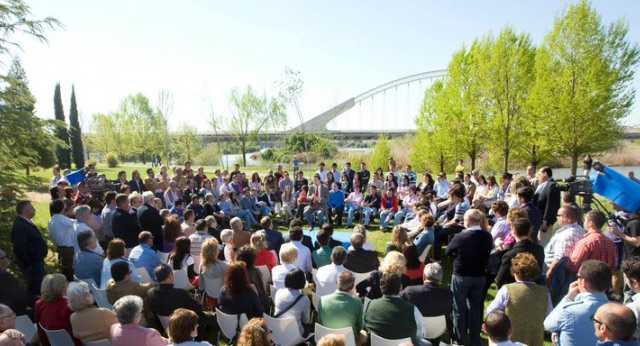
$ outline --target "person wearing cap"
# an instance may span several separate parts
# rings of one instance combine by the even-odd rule
[[[155,280],[154,269],[162,262],[153,247],[154,237],[150,231],[142,231],[138,236],[139,245],[133,248],[128,258],[135,268],[145,268],[153,280]]]

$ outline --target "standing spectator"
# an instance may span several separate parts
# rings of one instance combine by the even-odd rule
[[[552,176],[552,171],[550,167],[544,166],[539,171],[536,177],[539,185],[537,187],[534,196],[533,202],[541,212],[543,216],[543,221],[540,230],[545,233],[555,222],[558,210],[560,207],[560,192],[557,188],[557,185]]]
[[[631,309],[635,316],[637,321],[640,321],[640,257],[636,256],[632,256],[623,261],[621,267],[624,277],[624,281],[633,293],[633,295],[627,305]],[[640,323],[638,323],[635,328],[634,336],[637,340],[640,336]]]
[[[544,269],[546,272],[546,278],[550,277],[553,269],[561,258],[570,256],[575,246],[578,242],[584,236],[585,232],[581,226],[577,224],[578,212],[573,206],[564,206],[559,209],[557,215],[559,224],[562,226],[550,240],[545,249],[545,262]]]
[[[142,318],[143,306],[143,301],[140,297],[133,295],[128,295],[117,300],[114,305],[114,311],[116,319],[118,323],[112,325],[110,331],[110,339],[113,346],[127,346],[134,345],[157,346],[169,345],[169,341],[160,335],[157,330],[150,328],[146,328],[139,325]]]
[[[608,265],[596,260],[588,260],[583,263],[578,273],[578,279],[570,285],[568,293],[545,319],[544,324],[546,330],[559,333],[559,345],[594,345],[597,341],[594,324],[590,319],[599,307],[608,302],[605,292],[611,285],[612,272]]]
[[[103,229],[103,233],[105,237],[105,245],[113,238],[113,234],[112,223],[113,213],[116,209],[116,203],[115,201],[117,194],[115,191],[108,191],[105,195],[105,205],[100,215],[102,223]]]
[[[529,220],[532,226],[532,233],[530,237],[533,241],[537,243],[539,239],[550,238],[547,234],[547,232],[551,232],[551,229],[547,229],[547,231],[538,233],[543,222],[541,210],[532,202],[534,197],[533,188],[526,186],[518,189],[516,193],[520,207],[526,211]]]
[[[544,260],[544,249],[539,245],[534,243],[530,238],[531,230],[531,225],[527,219],[518,219],[511,224],[511,234],[515,239],[513,246],[502,255],[501,264],[496,277],[496,285],[499,288],[506,284],[514,282],[515,279],[511,273],[512,269],[512,261],[519,253],[529,253],[534,256],[541,271]],[[535,282],[539,281],[539,277],[531,281]]]
[[[315,276],[316,292],[319,296],[324,296],[333,293],[336,289],[336,280],[341,272],[349,271],[344,266],[347,259],[347,253],[342,245],[332,248],[331,255],[331,263],[319,268]]]
[[[296,176],[295,187],[295,191],[297,192],[301,191],[303,186],[307,187],[308,189],[308,180],[305,178],[304,177],[303,171],[299,170],[301,171],[297,171]]]
[[[138,235],[139,245],[133,248],[128,257],[129,262],[133,264],[135,268],[144,268],[152,279],[155,280],[154,273],[154,269],[162,263],[156,251],[152,248],[154,241],[154,236],[148,231],[143,231]]]
[[[48,226],[50,238],[57,251],[62,274],[64,274],[68,281],[73,281],[73,260],[75,251],[74,250],[74,221],[66,216],[64,215],[65,205],[62,200],[54,200],[50,202],[49,209],[52,216],[48,223]]]
[[[360,172],[359,170],[361,180],[361,184],[360,186],[362,189],[366,189],[370,180],[370,173],[367,169],[366,164],[365,162],[361,162],[360,167]]]
[[[94,305],[94,300],[91,292],[87,284],[83,282],[71,282],[68,287],[67,294],[70,308],[73,312],[70,319],[73,333],[73,336],[84,342],[91,341],[95,341],[109,338],[111,326],[117,322],[112,311],[104,308],[99,308]]]
[[[137,210],[137,219],[142,229],[150,232],[153,236],[153,247],[157,250],[161,249],[163,241],[163,232],[162,228],[164,221],[159,214],[159,210],[154,207],[151,203],[154,197],[153,193],[149,191],[144,191],[143,196],[144,204]]]
[[[583,161],[583,175],[588,177],[591,170],[592,164],[593,164],[593,160],[590,154],[586,155],[586,156]]]
[[[75,253],[79,253],[80,249],[76,238],[79,233],[85,231],[89,231],[95,236],[94,232],[88,225],[88,223],[91,218],[91,208],[86,205],[79,205],[74,208],[75,223],[74,224],[74,247]],[[98,241],[95,251],[94,251],[101,255],[105,253],[104,252]]]
[[[613,226],[610,227],[610,231],[615,235],[621,238],[623,242],[623,258],[625,259],[629,258],[633,256],[640,256],[640,215],[635,212],[629,212],[628,215],[629,219],[626,226],[623,231],[619,227]]]
[[[581,264],[587,260],[598,260],[608,264],[612,271],[616,268],[617,264],[616,247],[611,239],[602,234],[602,228],[607,221],[605,214],[600,211],[594,211],[587,212],[585,219],[584,226],[587,232],[582,239],[578,241],[571,252],[570,258],[565,267],[570,272],[577,272]]]
[[[49,346],[49,341],[42,327],[48,330],[54,330],[65,329],[71,336],[73,333],[70,318],[73,312],[69,307],[69,302],[65,296],[68,284],[66,278],[61,274],[48,274],[43,280],[41,290],[41,298],[36,302],[35,309],[35,322],[38,328],[38,336],[43,346]],[[73,338],[74,344],[77,346],[83,345],[80,340]]]
[[[459,343],[466,343],[470,342],[474,345],[480,344],[480,333],[482,321],[482,313],[484,297],[483,292],[485,281],[487,264],[492,246],[491,234],[481,229],[481,213],[477,210],[473,209],[467,211],[464,215],[464,223],[466,231],[458,234],[452,239],[446,250],[447,255],[454,257],[453,274],[451,281],[451,288],[454,295],[453,319],[454,331],[454,338]]]
[[[48,252],[46,241],[32,220],[35,216],[36,212],[30,201],[22,200],[17,203],[16,208],[17,216],[13,224],[11,231],[11,238],[13,245],[13,250],[16,257],[18,265],[25,275],[29,292],[37,296],[40,294],[40,287],[45,273],[44,260]]]
[[[137,245],[139,233],[142,231],[138,222],[136,214],[129,213],[130,203],[127,195],[123,194],[118,194],[116,197],[116,209],[113,213],[112,224],[113,233],[114,237],[122,239],[125,243],[126,249],[131,249]]]
[[[443,269],[439,263],[429,263],[424,267],[423,276],[424,284],[405,287],[400,294],[401,298],[415,305],[424,317],[431,317],[444,315],[448,317],[453,308],[453,294],[450,289],[441,288],[443,273]]]
[[[66,178],[62,175],[61,174],[60,168],[56,166],[56,167],[53,168],[53,176],[50,182],[49,188],[50,186],[50,188],[58,186],[58,184],[61,180],[62,181],[66,182]]]
[[[638,341],[633,336],[634,327],[637,325],[637,319],[629,308],[617,303],[607,303],[598,308],[594,315],[590,316],[595,328],[595,334],[599,341],[596,345],[605,346],[639,346]]]

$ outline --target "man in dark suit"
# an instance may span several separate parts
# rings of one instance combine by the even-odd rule
[[[443,270],[440,264],[436,263],[430,263],[425,266],[423,273],[424,285],[415,285],[404,288],[400,295],[401,298],[415,305],[424,317],[432,317],[444,315],[448,316],[452,310],[453,306],[453,294],[451,290],[439,287],[443,276]]]
[[[354,233],[351,237],[351,246],[354,247],[347,252],[347,260],[344,266],[351,271],[358,273],[367,273],[372,271],[378,269],[380,263],[376,251],[363,250],[364,238],[361,233]]]
[[[346,162],[346,166],[343,171],[343,174],[346,174],[348,179],[348,189],[349,191],[353,191],[353,180],[355,175],[355,171],[351,168],[351,164],[350,162]],[[339,181],[341,180],[336,177],[334,177],[335,181]]]
[[[164,221],[160,215],[158,210],[151,204],[154,198],[153,192],[146,191],[143,195],[144,204],[137,210],[137,218],[142,230],[146,230],[151,232],[153,236],[153,246],[155,250],[160,250],[163,243],[163,230],[162,228]]]
[[[539,208],[533,203],[534,193],[533,188],[526,186],[519,188],[516,192],[517,196],[520,207],[524,209],[527,213],[530,224],[532,228],[530,238],[534,243],[538,243],[538,233],[543,221],[542,214]]]
[[[2,283],[0,286],[0,303],[8,306],[18,315],[23,315],[28,314],[33,319],[33,309],[35,304],[36,298],[35,296],[28,292],[21,286],[16,278],[10,273],[6,271],[10,263],[10,261],[6,253],[0,249],[0,282]]]
[[[550,167],[544,166],[539,171],[536,176],[537,182],[539,184],[535,192],[533,202],[538,208],[541,211],[543,220],[540,231],[545,232],[555,223],[558,210],[560,207],[560,192],[557,187],[557,185],[552,176],[552,171]],[[532,236],[533,240],[537,239]]]
[[[35,295],[40,295],[40,288],[45,272],[44,260],[47,255],[48,251],[46,242],[39,230],[34,224],[32,220],[36,212],[30,201],[23,200],[18,202],[16,208],[17,216],[13,224],[11,231],[11,237],[13,245],[13,249],[19,266],[25,275],[29,292]]]
[[[146,188],[143,181],[140,177],[140,174],[138,170],[134,170],[132,173],[132,178],[130,181],[126,182],[130,189],[130,193],[135,191],[141,194],[145,191],[146,191]]]
[[[160,264],[154,271],[157,280],[159,285],[149,290],[147,294],[147,298],[151,312],[159,316],[170,316],[175,309],[182,308],[192,310],[199,316],[199,325],[196,340],[208,340],[211,323],[211,318],[204,313],[202,305],[191,297],[186,290],[174,287],[174,281],[173,270],[166,264]]]
[[[499,288],[505,284],[516,282],[510,271],[512,259],[519,253],[526,252],[531,253],[537,259],[541,272],[544,261],[544,250],[542,246],[533,242],[530,236],[532,227],[531,223],[526,219],[518,219],[511,224],[511,232],[516,241],[512,247],[503,254],[500,268],[496,277],[496,285]]]
[[[138,245],[138,235],[142,230],[138,222],[137,215],[129,213],[129,208],[130,206],[128,196],[125,194],[118,194],[116,197],[116,210],[113,212],[112,227],[114,237],[122,239],[125,243],[126,248],[130,249]]]

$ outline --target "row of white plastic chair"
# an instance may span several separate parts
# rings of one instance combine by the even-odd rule
[[[35,344],[39,341],[36,324],[26,315],[20,315],[22,316],[17,316],[15,324],[15,329],[23,333],[28,344]],[[51,346],[66,346],[73,345],[73,341],[70,334],[65,329],[55,330],[49,330],[45,328],[40,324],[40,327],[44,332]],[[83,341],[84,346],[111,346],[112,344],[107,338],[102,340],[92,341]]]

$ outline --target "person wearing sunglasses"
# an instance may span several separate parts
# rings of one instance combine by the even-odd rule
[[[635,346],[640,345],[633,337],[635,329],[637,324],[636,317],[631,309],[619,303],[608,303],[601,306],[590,319],[593,323],[595,330],[595,334],[598,339],[597,346]]]

